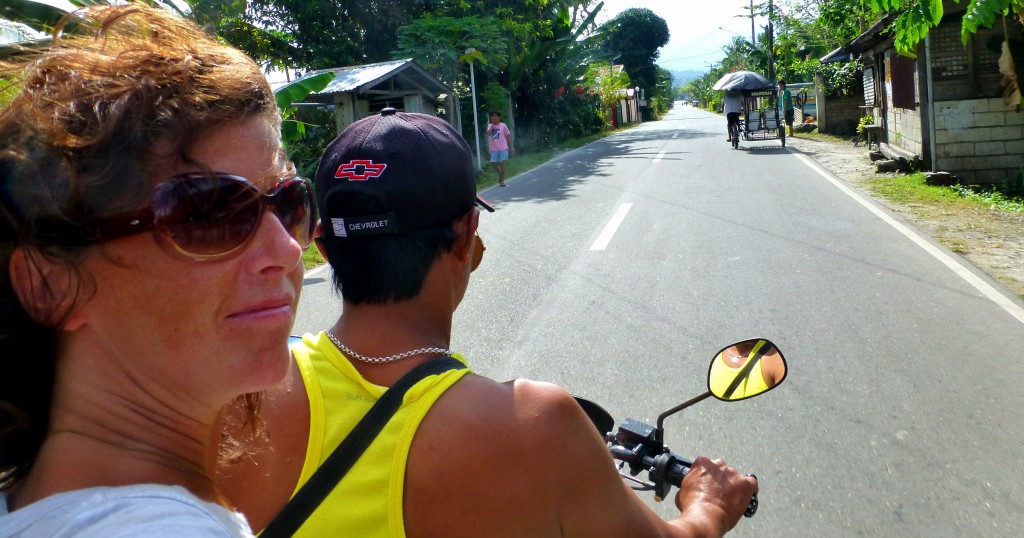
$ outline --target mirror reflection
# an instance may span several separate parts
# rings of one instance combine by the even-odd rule
[[[709,369],[708,388],[716,398],[726,401],[735,401],[759,395],[773,388],[783,381],[786,375],[787,367],[785,360],[778,348],[771,341],[764,339],[750,339],[729,346],[720,351],[713,360]]]

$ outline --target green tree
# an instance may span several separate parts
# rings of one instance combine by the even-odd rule
[[[378,61],[365,54],[360,44],[363,33],[360,23],[355,18],[356,13],[349,9],[351,2],[338,2],[299,0],[251,0],[245,13],[222,24],[221,33],[232,43],[261,63],[283,67],[296,67],[319,69]]]
[[[520,131],[545,130],[544,124],[562,122],[548,117],[552,94],[581,76],[592,46],[593,20],[602,4],[591,7],[593,0],[485,0],[477,3],[458,0],[317,1],[301,0],[250,0],[250,9],[241,17],[222,23],[220,33],[232,43],[267,65],[319,68],[368,63],[410,56],[462,95],[468,94],[468,65],[463,57],[469,46],[481,53],[474,57],[478,93],[496,84],[507,93],[501,100],[511,104],[505,119],[513,126],[518,117],[525,122]]]
[[[184,17],[191,18],[200,25],[212,31],[223,18],[236,17],[246,10],[246,0],[182,0],[178,2],[167,0],[134,0],[139,3],[171,10]],[[71,11],[59,4],[46,2],[39,0],[6,0],[0,7],[0,18],[25,24],[38,31],[47,32],[51,31],[57,22]],[[123,3],[115,0],[65,0],[67,4],[75,9],[92,5],[109,5]]]
[[[758,36],[757,45],[752,45],[744,39],[737,39],[725,49],[726,57],[723,61],[724,67],[735,67],[742,63],[747,69],[765,74],[769,73],[769,60],[773,61],[776,74],[790,82],[812,82],[818,73],[824,74],[826,92],[832,95],[846,95],[858,88],[857,66],[842,62],[821,64],[818,59],[835,49],[848,43],[864,30],[871,12],[866,0],[776,0],[755,5],[755,14],[771,18],[773,34],[772,47],[768,48],[767,28]]]
[[[465,79],[467,57],[465,51],[471,48],[477,52],[472,55],[477,76],[494,76],[507,67],[509,60],[506,53],[510,45],[511,31],[506,23],[494,17],[455,17],[426,15],[399,30],[397,55],[412,58],[448,85],[458,89],[468,89]]]
[[[588,8],[589,1],[556,0],[547,3],[537,20],[525,27],[527,31],[520,34],[508,52],[510,63],[504,82],[515,105],[517,115],[525,121],[519,130],[525,147],[545,147],[566,137],[566,114],[574,114],[573,109],[582,103],[568,103],[576,99],[570,96],[564,102],[558,92],[564,97],[566,86],[575,86],[584,75],[588,64],[598,57],[597,43],[601,35],[594,22],[604,2],[598,3],[594,8]]]
[[[607,52],[614,57],[614,62],[623,65],[633,83],[643,88],[654,88],[658,80],[655,65],[661,47],[668,43],[670,35],[667,22],[649,9],[643,8],[631,8],[622,12],[606,24],[604,47]]]
[[[596,27],[593,21],[603,5],[599,2],[591,8],[591,0],[493,0],[482,3],[455,3],[437,6],[434,14],[411,24],[400,32],[400,54],[414,53],[413,57],[432,64],[431,57],[443,58],[449,66],[451,57],[460,58],[469,45],[479,52],[474,58],[481,115],[493,110],[504,111],[503,118],[517,134],[517,148],[521,151],[555,142],[574,129],[580,116],[594,117],[593,105],[566,93],[565,88],[576,85],[594,54]],[[460,76],[463,83],[452,84],[458,91],[468,87],[468,65],[462,62]],[[446,17],[430,32],[419,27],[436,24],[424,19]],[[442,68],[442,77],[447,81],[452,71]],[[473,114],[463,114],[464,121]],[[484,22],[485,28],[475,31]]]

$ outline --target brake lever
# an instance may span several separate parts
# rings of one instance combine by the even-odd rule
[[[637,484],[642,487],[630,487],[635,491],[652,491],[655,485],[648,481],[642,480],[631,475],[624,471],[624,463],[620,463],[617,467],[620,477],[630,482]]]

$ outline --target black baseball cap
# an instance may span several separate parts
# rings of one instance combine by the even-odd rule
[[[405,233],[446,225],[470,211],[475,204],[493,212],[492,205],[476,194],[475,172],[469,147],[460,134],[446,121],[431,115],[398,112],[393,108],[385,108],[378,114],[354,122],[329,144],[321,158],[314,180],[324,237],[343,238]]]

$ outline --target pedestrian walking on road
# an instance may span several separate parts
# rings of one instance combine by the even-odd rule
[[[794,111],[794,106],[792,96],[790,90],[787,89],[785,81],[779,79],[778,83],[779,89],[779,96],[783,106],[785,122],[788,127],[788,135],[792,137],[793,135]]]
[[[506,165],[510,156],[515,154],[511,133],[506,124],[500,121],[501,119],[500,113],[493,110],[490,114],[490,122],[487,134],[489,142],[489,148],[491,155],[491,163],[499,176],[499,185],[505,187],[506,171]]]

